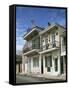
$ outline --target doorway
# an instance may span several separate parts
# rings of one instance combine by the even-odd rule
[[[41,74],[43,74],[43,57],[41,57]]]
[[[29,58],[29,71],[31,74],[31,58]]]
[[[63,74],[64,72],[64,67],[63,62],[64,64],[63,60],[63,56],[61,56],[60,59],[60,74]]]

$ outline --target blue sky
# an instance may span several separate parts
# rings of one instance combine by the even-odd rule
[[[27,28],[32,26],[31,20],[34,20],[36,25],[42,27],[47,27],[48,22],[53,23],[57,23],[63,26],[65,26],[66,22],[65,23],[66,19],[66,13],[65,9],[58,9],[54,8],[56,9],[52,8],[35,8],[31,7],[33,8],[29,7],[16,7],[16,50],[22,50],[23,47],[25,43],[25,39],[24,41],[23,36],[26,32]]]

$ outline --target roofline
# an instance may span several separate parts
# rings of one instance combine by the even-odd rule
[[[64,27],[56,23],[52,25],[47,28],[44,28],[46,29],[42,31],[38,34],[41,35],[49,31],[50,29],[56,27],[54,26],[59,26],[65,29]]]
[[[35,28],[37,28],[38,32],[44,29],[45,28],[43,28],[36,26],[30,29],[32,30],[30,31],[23,36],[24,38],[24,39],[30,34],[34,31],[35,31]]]

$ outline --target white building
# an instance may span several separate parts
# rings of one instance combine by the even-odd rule
[[[65,55],[67,54],[63,53],[62,49],[63,49],[62,45],[62,41],[63,35],[62,35],[65,30],[65,28],[60,25],[56,24],[52,24],[54,25],[48,25],[48,27],[47,28],[43,28],[36,26],[31,29],[28,33],[24,35],[24,39],[25,39],[27,44],[25,45],[27,45],[23,50],[23,55],[27,57],[28,58],[27,61],[27,69],[28,73],[40,74],[51,75],[56,76],[60,75],[65,74],[65,64],[64,65],[61,63],[65,63],[65,61],[64,62],[60,60],[63,60],[64,55]]]

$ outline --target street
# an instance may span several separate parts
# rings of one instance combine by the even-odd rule
[[[23,75],[17,75],[16,78],[16,83],[31,83],[35,82],[33,83],[44,82],[52,82],[57,80],[46,79],[44,78],[34,77]],[[59,81],[58,79],[57,81]]]

